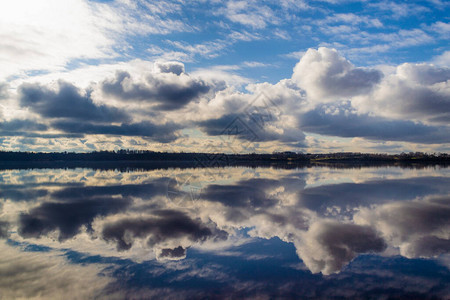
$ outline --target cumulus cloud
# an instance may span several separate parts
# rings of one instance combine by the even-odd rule
[[[57,90],[52,90],[48,87],[37,84],[24,84],[19,87],[20,100],[20,104],[25,107],[29,107],[33,111],[46,118],[65,118],[80,121],[103,122],[119,122],[129,120],[129,116],[123,112],[116,108],[104,105],[95,104],[90,95],[89,90],[84,94],[75,86],[70,83],[59,81]]]
[[[445,100],[448,96],[435,99],[443,105],[433,105],[433,99],[428,99],[428,104],[440,114],[433,119],[443,124],[428,124],[419,119],[405,118],[406,113],[391,111],[386,114],[389,105],[397,105],[399,109],[406,110],[408,93],[404,95],[405,101],[395,94],[385,100],[389,102],[380,107],[369,101],[364,102],[360,99],[370,99],[391,77],[385,77],[381,71],[355,67],[335,50],[324,48],[308,50],[294,69],[292,80],[284,80],[274,85],[266,84],[249,85],[248,89],[252,94],[244,95],[237,93],[224,96],[219,94],[209,102],[208,109],[219,107],[215,112],[223,112],[220,116],[200,121],[196,123],[204,132],[211,136],[231,136],[246,142],[259,142],[268,141],[289,144],[301,147],[305,132],[331,136],[348,137],[358,137],[380,141],[400,141],[429,144],[448,143],[450,129],[445,122],[447,118]],[[441,85],[444,89],[440,92],[445,92],[445,86],[442,79],[448,77],[448,70],[427,65],[420,68],[403,65],[399,77],[408,77],[408,82],[421,82],[427,85]],[[247,103],[252,106],[251,102],[260,93],[267,95],[273,103],[277,103],[278,114],[270,112],[261,118],[259,112],[264,112],[264,107],[255,106],[257,111],[247,114],[238,110]],[[262,127],[254,123],[255,119],[263,120],[266,117]],[[297,123],[285,122],[291,117],[295,118]],[[417,111],[424,114],[428,109],[417,108]],[[413,97],[422,97],[415,90]]]
[[[269,239],[275,237],[277,237],[286,242],[294,242],[299,233],[305,230],[309,227],[310,220],[315,217],[315,214],[301,205],[297,206],[297,194],[298,190],[303,188],[304,183],[301,178],[279,178],[279,180],[275,180],[267,178],[253,178],[255,179],[244,180],[228,185],[211,184],[204,188],[199,198],[207,201],[206,207],[201,214],[209,217],[220,226],[226,228],[242,228],[247,227],[252,229],[247,233],[253,237]]]
[[[0,245],[1,252],[0,263],[0,284],[1,296],[7,299],[60,299],[69,297],[90,298],[107,298],[107,288],[109,284],[113,283],[113,279],[103,274],[99,275],[102,271],[101,266],[96,264],[84,265],[79,265],[70,263],[63,257],[61,252],[26,252],[19,248],[13,247],[2,242]]]
[[[448,67],[450,64],[450,51],[445,51],[445,52],[437,56],[432,59],[433,64],[436,64],[437,66],[444,67]]]
[[[21,236],[27,238],[38,238],[51,232],[57,230],[59,231],[58,236],[59,240],[63,241],[72,237],[79,233],[82,225],[91,228],[92,222],[96,216],[103,216],[116,213],[126,208],[132,202],[128,199],[94,197],[92,198],[75,198],[61,202],[45,202],[36,207],[32,208],[28,213],[22,213],[19,217],[19,227],[18,231]]]
[[[232,168],[212,171],[214,175],[178,170],[179,178],[189,177],[193,185],[197,182],[204,182],[195,201],[190,201],[189,206],[177,206],[177,201],[164,201],[168,191],[167,174],[175,171],[156,170],[152,172],[118,173],[110,171],[67,170],[63,172],[38,172],[34,170],[3,176],[10,182],[25,182],[1,188],[0,197],[6,198],[3,219],[9,223],[8,233],[16,238],[56,247],[73,247],[77,250],[123,257],[140,260],[155,256],[162,260],[178,260],[186,257],[187,249],[191,247],[204,250],[221,249],[234,244],[242,228],[248,228],[248,237],[270,239],[274,237],[295,245],[298,255],[313,272],[336,273],[359,254],[383,251],[385,244],[401,248],[401,254],[410,257],[433,256],[448,252],[448,197],[426,196],[448,194],[448,179],[435,173],[445,174],[445,170],[421,170],[434,176],[427,177],[410,170],[401,169],[380,171],[372,169],[360,171],[323,169],[310,171],[261,169],[245,171]],[[212,182],[206,178],[220,176],[222,182]],[[91,246],[79,244],[86,239]],[[379,179],[381,173],[387,178]],[[307,179],[309,187],[305,187]]]
[[[163,64],[159,63],[156,67],[162,72],[148,74],[143,82],[138,82],[134,80],[128,72],[117,72],[115,78],[103,81],[101,87],[103,92],[107,95],[112,96],[125,101],[138,101],[152,103],[156,104],[156,110],[175,110],[181,108],[209,91],[211,87],[201,80],[192,78],[183,72],[184,68],[181,64]]]
[[[265,193],[265,189],[269,188],[272,186],[277,185],[277,181],[265,179],[254,179],[238,182],[233,185],[221,185],[211,184],[203,191],[201,197],[211,201],[223,203],[224,205],[234,207],[256,207],[261,208],[274,206],[278,202],[277,199],[271,198]]]
[[[18,201],[28,201],[32,199],[36,199],[40,197],[46,196],[49,192],[45,189],[41,189],[29,188],[22,186],[19,188],[15,186],[11,186],[7,185],[1,187],[0,196],[0,198],[2,198],[13,201],[17,202]]]
[[[448,143],[450,129],[447,125],[450,118],[450,91],[449,87],[450,69],[426,64],[403,64],[397,67],[394,74],[384,76],[381,71],[355,67],[335,50],[321,47],[317,50],[309,49],[301,59],[294,69],[292,79],[298,86],[306,91],[307,99],[310,104],[298,114],[299,128],[307,132],[331,136],[350,137],[362,137],[366,139],[436,144],[437,143]]]
[[[21,131],[33,132],[38,131],[46,131],[48,127],[44,124],[35,122],[36,121],[28,120],[14,119],[10,121],[8,121],[0,122],[0,130],[8,132]]]
[[[201,121],[197,123],[204,132],[211,136],[222,136],[226,139],[238,139],[246,143],[251,143],[275,141],[286,143],[293,142],[300,143],[304,140],[305,136],[301,130],[297,130],[294,128],[283,128],[273,120],[264,120],[267,115],[252,114],[251,116],[244,114],[229,114],[217,118]],[[258,125],[254,118],[256,118],[263,121]]]
[[[146,121],[135,123],[116,125],[109,125],[86,123],[81,123],[73,121],[56,121],[51,123],[52,127],[68,133],[79,134],[89,134],[93,135],[98,134],[122,136],[139,136],[163,143],[174,141],[179,137],[174,133],[182,127],[172,123],[161,124],[161,125]]]
[[[177,247],[172,249],[168,248],[161,249],[159,253],[157,253],[157,257],[158,257],[162,259],[174,259],[176,260],[187,257],[186,256],[186,249],[180,246]]]
[[[314,223],[302,237],[301,241],[297,243],[297,253],[309,269],[314,273],[322,272],[322,274],[327,275],[338,272],[342,269],[343,266],[362,253],[382,252],[386,247],[384,240],[380,237],[378,233],[370,227],[351,224],[340,223],[335,221],[319,221]]]
[[[222,136],[223,139],[242,141],[242,145],[249,145],[261,142],[275,142],[285,144],[295,144],[298,148],[302,145],[305,138],[303,131],[297,125],[295,115],[299,109],[299,107],[305,100],[301,90],[289,81],[284,80],[274,85],[268,83],[249,85],[247,88],[250,93],[241,93],[230,89],[219,92],[205,105],[200,107],[201,116],[201,120],[195,123],[202,131],[211,136]]]
[[[75,199],[97,198],[98,197],[102,198],[119,196],[124,198],[131,197],[151,197],[165,194],[167,191],[164,185],[166,181],[165,177],[157,180],[148,180],[144,183],[138,184],[111,184],[107,186],[92,186],[70,187],[66,187],[52,193],[52,197],[56,199],[63,200],[64,202],[68,201],[72,201]]]
[[[386,117],[374,116],[378,111],[371,109],[370,113],[359,114],[348,104],[328,105],[322,105],[299,115],[299,126],[304,132],[314,133],[331,136],[348,137],[361,137],[372,140],[403,141],[421,143],[449,143],[450,128],[447,126],[432,126],[417,122],[406,120],[391,119]]]
[[[450,73],[447,69],[425,64],[404,64],[397,67],[394,73],[383,67],[386,76],[379,70],[355,67],[335,50],[322,47],[318,49],[308,49],[295,68],[291,79],[284,79],[274,84],[267,83],[247,84],[245,93],[222,81],[198,71],[195,75],[186,74],[183,63],[171,61],[148,62],[145,68],[117,72],[114,78],[100,79],[98,84],[91,84],[89,89],[84,90],[64,81],[59,81],[56,87],[26,83],[19,86],[19,101],[21,108],[39,115],[40,119],[32,116],[26,120],[14,119],[0,124],[4,136],[41,137],[82,137],[86,135],[127,136],[138,136],[150,142],[169,143],[182,138],[196,145],[204,144],[190,134],[182,135],[181,129],[200,129],[204,137],[210,137],[219,142],[220,151],[231,152],[277,151],[281,149],[297,150],[308,146],[305,133],[348,138],[359,138],[376,141],[399,141],[432,145],[449,143],[450,128],[448,124],[450,106],[448,82]]]
[[[450,180],[444,176],[428,177],[422,176],[418,178],[368,180],[364,182],[356,183],[325,184],[315,187],[308,188],[303,190],[299,193],[299,201],[304,207],[323,215],[327,213],[331,208],[338,209],[340,214],[349,216],[353,215],[355,209],[363,207],[368,207],[374,204],[380,204],[389,202],[393,199],[402,200],[410,200],[431,194],[444,194],[450,192],[448,188]]]
[[[95,103],[91,96],[91,90],[83,92],[75,86],[67,82],[59,81],[57,90],[37,84],[24,84],[19,87],[20,103],[23,107],[27,107],[44,119],[50,119],[50,126],[29,120],[16,120],[0,123],[0,129],[6,135],[22,135],[29,136],[33,132],[40,132],[37,136],[41,136],[47,129],[52,128],[65,132],[67,136],[99,135],[138,136],[165,143],[173,141],[179,137],[174,133],[182,127],[172,122],[157,124],[151,121],[131,122],[132,118],[130,114],[125,111],[115,107]]]
[[[450,119],[450,69],[437,67],[432,65],[422,64],[410,64],[406,63],[397,67],[395,73],[387,77],[369,94],[356,97],[352,102],[359,112],[370,113],[379,115],[390,118],[416,120],[430,123],[447,124]]]
[[[450,200],[449,196],[431,196],[424,198],[411,201],[393,202],[378,206],[373,209],[365,208],[353,217],[358,224],[367,224],[375,228],[380,231],[389,243],[396,247],[399,247],[401,254],[409,258],[424,257],[431,257],[450,252]]]
[[[133,245],[135,238],[147,239],[147,244],[153,248],[160,249],[157,253],[162,258],[166,257],[171,258],[184,255],[184,250],[177,247],[185,247],[193,243],[205,242],[208,239],[222,240],[227,238],[228,234],[224,231],[217,229],[215,226],[211,227],[197,219],[193,219],[181,211],[164,209],[166,210],[156,210],[152,212],[153,216],[149,216],[140,218],[127,218],[103,225],[102,237],[107,241],[116,243],[117,249],[121,251],[130,249]]]
[[[172,73],[178,76],[179,76],[183,73],[185,73],[185,68],[183,63],[177,62],[156,62],[155,65],[156,69],[161,73]]]
[[[346,98],[369,92],[376,84],[378,84],[383,76],[381,72],[373,69],[359,68],[355,67],[335,50],[322,47],[317,50],[313,49],[309,49],[302,57],[295,67],[292,78],[297,84],[307,92],[308,97],[315,101],[321,102],[325,102],[339,98]]]

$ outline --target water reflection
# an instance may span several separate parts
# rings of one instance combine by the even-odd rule
[[[77,295],[81,298],[166,297],[239,297],[278,296],[312,298],[381,296],[385,295],[448,298],[450,291],[446,284],[450,278],[450,170],[446,168],[401,168],[397,167],[337,168],[320,167],[298,168],[239,168],[137,170],[132,172],[85,169],[17,169],[0,171],[0,235],[3,256],[0,261],[0,298],[28,297],[57,298],[63,295]],[[80,288],[89,281],[89,289]]]

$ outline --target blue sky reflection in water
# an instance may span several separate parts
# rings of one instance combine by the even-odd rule
[[[17,297],[57,298],[77,295],[81,298],[166,297],[282,297],[319,298],[342,297],[381,298],[387,295],[411,298],[449,298],[450,260],[450,170],[438,167],[416,168],[385,167],[346,168],[310,167],[300,169],[262,168],[168,169],[121,172],[113,170],[63,169],[1,170],[0,175],[0,233],[1,239],[0,286],[1,296],[7,299]]]

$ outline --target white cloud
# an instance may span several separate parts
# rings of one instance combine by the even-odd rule
[[[0,76],[7,76],[19,71],[34,70],[53,70],[61,68],[71,59],[78,58],[99,58],[114,55],[113,47],[114,41],[98,23],[105,24],[99,17],[97,7],[91,6],[86,2],[81,0],[71,0],[65,1],[51,0],[39,1],[19,0],[17,1],[1,1],[0,6],[0,35],[3,41],[0,47],[0,62],[2,69]]]
[[[396,1],[381,1],[376,3],[369,3],[369,6],[379,9],[379,10],[389,12],[389,17],[397,19],[410,16],[415,15],[429,11],[428,8],[417,4],[413,2],[405,3],[399,3]]]
[[[439,21],[430,26],[430,28],[429,28],[431,32],[435,32],[439,34],[442,38],[447,39],[449,39],[450,37],[450,23],[446,23]]]
[[[257,40],[261,39],[261,36],[256,33],[251,33],[247,31],[243,30],[239,31],[232,31],[228,36],[228,37],[230,40],[239,41],[246,41],[248,42],[253,40]]]
[[[439,68],[432,65],[424,64],[403,64],[398,66],[395,74],[385,77],[379,85],[371,93],[353,98],[352,103],[360,112],[380,115],[391,118],[404,119],[410,119],[427,122],[447,124],[450,119],[450,68]]]
[[[319,20],[318,22],[319,24],[334,23],[345,23],[355,25],[359,24],[363,24],[369,27],[383,27],[383,25],[379,19],[375,18],[371,18],[367,16],[361,16],[351,13],[340,13],[329,16],[323,20]]]
[[[297,247],[297,253],[309,269],[314,273],[322,272],[322,274],[327,275],[341,271],[342,267],[361,253],[380,252],[384,250],[386,245],[382,238],[370,227],[351,224],[347,224],[334,221],[319,221],[314,223],[302,237],[300,241],[295,243]]]
[[[286,54],[280,55],[283,57],[289,58],[292,59],[299,60],[305,55],[306,51],[293,51],[295,52],[291,52]]]
[[[338,100],[341,98],[349,97],[368,92],[380,81],[382,75],[379,71],[375,70],[354,67],[350,62],[338,54],[336,50],[322,47],[317,50],[313,49],[308,50],[295,67],[292,77],[293,81],[306,91],[308,98],[313,101],[324,102]]]
[[[450,51],[445,51],[445,52],[439,55],[434,57],[431,61],[433,63],[439,66],[444,67],[449,67],[450,65]]]
[[[120,2],[104,3],[90,2],[86,0],[69,0],[65,1],[51,0],[36,1],[30,0],[20,0],[16,1],[0,1],[0,36],[3,41],[0,47],[0,63],[3,67],[0,71],[0,77],[23,74],[28,71],[41,71],[46,72],[65,69],[70,61],[81,59],[110,59],[118,56],[121,51],[125,51],[129,48],[125,40],[125,36],[132,35],[162,33],[191,30],[180,21],[162,18],[155,14],[147,14],[134,5]]]
[[[209,41],[202,43],[192,45],[188,43],[177,41],[167,41],[167,43],[182,51],[187,54],[190,60],[194,60],[196,56],[200,56],[204,58],[214,58],[218,56],[221,52],[226,51],[226,48],[237,41],[232,39],[228,39],[226,40],[219,40]]]
[[[404,47],[414,46],[426,44],[434,41],[435,39],[421,29],[412,29],[408,30],[400,30],[398,33],[380,34],[374,36],[379,38],[383,41],[390,42],[391,46],[399,48]]]
[[[427,257],[435,257],[441,254],[448,253],[450,242],[450,200],[448,196],[439,196],[411,201],[394,202],[375,207],[374,209],[364,208],[353,217],[358,224],[363,224],[372,226],[382,233],[384,238],[388,241],[390,245],[400,248],[400,253],[408,258]]]
[[[98,275],[102,270],[100,265],[93,264],[87,265],[79,265],[70,263],[62,256],[62,252],[26,252],[18,248],[10,246],[1,241],[0,246],[2,254],[0,260],[0,296],[9,299],[60,299],[65,298],[69,295],[75,299],[98,298],[108,298],[103,293],[108,284],[114,282],[110,277]]]
[[[284,30],[277,29],[274,31],[274,35],[279,38],[285,40],[290,40],[291,38],[291,37],[288,32]]]
[[[221,8],[217,13],[223,15],[231,21],[237,23],[256,29],[261,29],[266,27],[268,22],[274,24],[279,22],[278,18],[272,9],[256,1],[228,1],[225,7]]]
[[[401,152],[404,146],[409,149],[444,149],[447,141],[449,106],[449,69],[425,64],[405,64],[398,66],[381,66],[373,69],[356,67],[335,50],[322,48],[296,53],[302,57],[293,70],[292,79],[284,79],[275,84],[265,83],[254,84],[251,80],[239,74],[245,68],[268,67],[258,61],[245,61],[240,65],[221,65],[197,69],[187,73],[182,63],[175,61],[159,60],[155,61],[133,60],[127,62],[82,67],[75,70],[58,72],[32,77],[43,86],[53,86],[61,79],[84,91],[96,105],[106,105],[124,110],[132,118],[131,123],[152,121],[161,124],[171,123],[179,138],[196,149],[202,149],[207,138],[212,143],[235,116],[262,93],[278,106],[281,113],[265,124],[264,131],[256,130],[261,143],[254,143],[255,150],[271,152],[275,149],[289,148],[297,150],[305,145],[303,131],[321,135],[309,140],[313,149],[323,148],[331,151],[341,149],[352,149],[351,137],[384,141],[397,141],[395,151]],[[107,132],[85,127],[86,132],[94,132],[85,144],[74,139],[71,147],[67,144],[70,139],[45,141],[42,136],[26,136],[33,139],[24,140],[21,132],[18,138],[9,137],[4,140],[4,149],[17,149],[21,142],[23,147],[41,149],[63,146],[69,149],[90,150],[93,142],[104,141],[104,149],[115,149],[136,143],[136,147],[149,147],[153,145],[141,139],[109,136],[95,137],[94,133]],[[3,121],[3,131],[16,123],[10,121],[35,120],[34,129],[40,123],[70,131],[69,124],[61,125],[43,117],[38,120],[31,110],[13,103],[17,95],[13,90],[27,81],[19,79],[9,83],[8,93],[11,100],[2,101]],[[317,139],[335,135],[337,141],[327,140],[320,144]],[[108,127],[110,133],[118,133],[125,128]],[[33,124],[22,122],[22,129]],[[410,142],[425,143],[429,145],[415,145]],[[182,136],[179,128],[186,128]],[[108,85],[112,90],[101,89]],[[120,76],[112,79],[118,71]],[[209,131],[207,125],[214,126]]]
[[[304,175],[293,169],[275,169],[265,168],[243,172],[240,168],[209,169],[194,175],[188,169],[141,171],[121,173],[111,170],[92,172],[88,170],[7,170],[0,173],[10,192],[3,194],[2,221],[10,222],[10,231],[12,240],[23,241],[59,249],[70,249],[92,255],[127,258],[140,262],[158,257],[162,259],[182,259],[186,248],[193,247],[201,251],[221,251],[229,247],[247,241],[236,231],[250,227],[249,236],[268,239],[277,237],[296,246],[298,255],[312,271],[327,274],[338,272],[355,257],[362,253],[381,252],[387,245],[400,248],[402,255],[410,257],[439,255],[449,245],[449,196],[437,196],[410,201],[417,193],[429,194],[438,191],[445,195],[448,189],[445,179],[449,171],[445,169],[392,169],[366,168],[357,172],[352,169],[321,168],[310,168]],[[167,177],[178,178],[178,183],[187,182],[189,187],[200,186],[194,200],[179,193],[181,199],[167,198]],[[129,203],[124,207],[106,214],[100,212],[121,202]],[[404,196],[400,182],[414,188]],[[318,216],[323,207],[329,217],[334,219],[323,219]],[[368,194],[364,184],[370,185],[377,195]],[[30,195],[38,195],[42,189],[49,191],[28,201]],[[348,195],[355,195],[354,189],[359,190],[358,202]],[[70,210],[73,218],[66,220],[63,215]],[[110,204],[105,206],[95,202],[100,199]],[[58,241],[62,231],[70,234]],[[424,180],[428,182],[417,188],[416,183]],[[84,182],[83,186],[73,186],[73,182]],[[308,194],[319,197],[307,201]],[[387,204],[370,207],[374,202]],[[95,268],[91,265],[90,273],[96,274]],[[328,195],[341,195],[333,200]],[[176,184],[173,191],[183,188]],[[397,201],[391,203],[393,194]],[[4,261],[12,261],[8,255]],[[350,221],[355,212],[354,223]],[[398,198],[407,197],[402,202]],[[38,222],[40,227],[32,226]],[[123,251],[117,252],[116,246]],[[23,222],[32,219],[32,223]]]

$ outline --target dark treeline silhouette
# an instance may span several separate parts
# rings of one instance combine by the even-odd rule
[[[117,151],[96,151],[88,153],[60,152],[47,153],[25,152],[12,152],[0,151],[0,169],[47,168],[75,168],[114,169],[122,171],[147,170],[174,168],[198,168],[221,167],[266,167],[290,169],[317,166],[323,166],[339,168],[356,168],[374,166],[389,166],[393,165],[408,168],[421,168],[435,165],[442,166],[450,166],[450,155],[445,153],[431,154],[416,152],[404,153],[392,155],[384,154],[350,153],[307,154],[290,152],[278,152],[270,154],[255,154],[193,153],[172,153],[143,150],[119,150]]]
[[[97,151],[86,153],[64,152],[54,152],[50,153],[36,152],[14,152],[0,151],[0,161],[187,161],[210,162],[259,161],[258,162],[266,161],[317,162],[365,162],[373,161],[384,162],[419,162],[423,161],[438,162],[450,162],[450,155],[445,153],[433,154],[418,152],[403,153],[391,155],[387,154],[376,154],[347,152],[337,153],[318,154],[287,152],[275,152],[271,154],[255,154],[257,153],[243,154],[207,153],[177,153],[159,152],[144,150],[120,150],[116,151]]]

